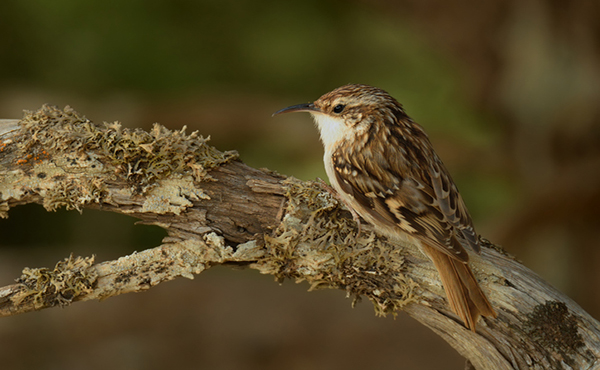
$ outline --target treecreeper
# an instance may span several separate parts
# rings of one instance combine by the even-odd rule
[[[480,316],[495,318],[497,314],[479,285],[469,265],[469,252],[480,253],[480,242],[467,209],[460,194],[449,173],[435,151],[423,128],[408,116],[400,103],[385,91],[368,85],[350,84],[338,88],[322,96],[312,103],[294,105],[278,111],[274,115],[292,112],[307,112],[311,114],[320,132],[320,137],[324,147],[324,164],[330,183],[346,206],[373,226],[378,233],[392,240],[405,241],[418,245],[434,264],[440,276],[450,307],[471,331],[475,331],[477,322]]]

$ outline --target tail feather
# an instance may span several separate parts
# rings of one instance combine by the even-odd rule
[[[475,326],[480,316],[492,317],[496,318],[497,314],[481,289],[470,268],[467,263],[458,260],[432,247],[426,245],[422,245],[423,250],[430,258],[433,262],[440,276],[443,285],[451,308],[462,320],[470,330],[475,331]]]

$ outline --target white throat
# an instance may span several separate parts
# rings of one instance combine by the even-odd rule
[[[329,115],[317,112],[310,112],[320,132],[320,136],[326,153],[332,153],[339,144],[340,143],[350,138],[353,134],[353,130],[345,124],[343,119],[340,117],[333,117]]]

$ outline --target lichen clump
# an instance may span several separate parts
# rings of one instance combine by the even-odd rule
[[[33,304],[36,309],[57,306],[65,306],[69,304],[79,296],[92,292],[95,286],[98,275],[96,271],[93,267],[94,257],[71,257],[57,263],[54,269],[44,268],[25,268],[17,282],[22,284],[22,290],[13,298],[16,306],[25,301],[33,300]]]
[[[317,183],[304,183],[290,178],[286,183],[288,202],[286,216],[272,236],[265,237],[267,253],[263,258],[263,273],[273,274],[280,282],[285,278],[292,278],[298,281],[307,281],[310,285],[310,290],[325,288],[345,289],[355,304],[364,295],[373,302],[377,315],[395,312],[416,299],[413,293],[417,285],[402,273],[406,267],[401,248],[381,241],[372,231],[364,231],[358,236],[356,225],[344,213],[337,201]]]
[[[195,178],[198,182],[209,177],[207,170],[238,157],[235,151],[221,152],[207,144],[209,138],[205,138],[194,132],[188,135],[185,127],[178,131],[172,131],[159,124],[155,124],[150,132],[139,129],[123,128],[119,122],[108,123],[98,126],[69,107],[61,110],[56,107],[44,105],[38,112],[28,112],[22,120],[23,138],[19,143],[25,152],[31,152],[40,147],[47,152],[76,153],[84,156],[89,152],[97,154],[99,160],[117,168],[116,174],[133,184],[138,192],[142,192],[156,180],[167,177],[174,172],[179,173],[189,169],[193,172]]]
[[[7,217],[6,200],[18,199],[24,194],[34,191],[42,197],[44,207],[48,210],[55,210],[60,207],[80,210],[88,203],[111,203],[111,197],[106,185],[107,181],[122,182],[130,186],[121,187],[128,195],[147,194],[155,188],[159,181],[167,179],[178,179],[181,183],[176,186],[186,198],[189,193],[192,199],[201,199],[206,196],[195,186],[198,182],[212,180],[208,170],[237,158],[237,152],[221,152],[207,144],[208,140],[197,133],[185,134],[185,127],[178,131],[171,131],[156,123],[149,132],[139,129],[129,129],[116,122],[97,125],[67,106],[64,110],[46,105],[36,112],[27,112],[20,122],[20,132],[6,144],[5,159],[9,157],[17,171],[9,171],[0,181],[0,217]],[[180,212],[184,206],[167,207],[165,212]]]
[[[523,325],[525,332],[537,343],[541,346],[559,354],[563,357],[563,361],[568,364],[573,364],[572,356],[576,354],[578,349],[584,346],[584,342],[581,336],[578,332],[578,319],[568,309],[566,303],[555,301],[547,301],[543,304],[537,305],[532,312],[528,314],[528,319]]]

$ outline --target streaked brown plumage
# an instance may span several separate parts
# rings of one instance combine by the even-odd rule
[[[479,254],[480,244],[469,214],[458,190],[422,128],[406,115],[401,105],[392,97],[381,89],[365,85],[346,85],[327,93],[311,104],[301,104],[280,110],[276,114],[289,112],[306,111],[312,114],[319,129],[325,150],[324,163],[331,184],[346,204],[375,227],[377,231],[394,240],[409,240],[417,243],[433,262],[440,275],[451,308],[463,321],[468,328],[474,331],[479,316],[496,317],[496,313],[479,286],[468,264],[469,258],[467,248]]]

